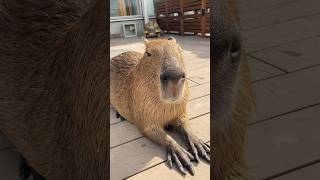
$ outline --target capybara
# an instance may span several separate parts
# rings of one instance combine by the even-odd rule
[[[194,170],[190,160],[199,161],[199,156],[209,161],[210,160],[208,154],[210,150],[209,146],[207,145],[192,132],[189,122],[188,114],[186,110],[189,94],[187,76],[182,49],[173,37],[166,39],[145,40],[146,49],[144,54],[131,51],[123,53],[111,59],[110,66],[111,77],[110,86],[110,101],[120,115],[137,126],[144,135],[151,140],[167,149],[168,162],[171,168],[173,161],[182,173],[186,174],[186,168],[193,176]],[[191,149],[191,153],[178,144],[164,129],[169,126],[181,134]]]

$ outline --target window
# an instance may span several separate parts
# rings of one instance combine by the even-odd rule
[[[154,0],[146,0],[148,15],[149,16],[155,16],[155,13]]]
[[[123,16],[130,16],[139,15],[139,4],[138,0],[110,0],[110,17]]]

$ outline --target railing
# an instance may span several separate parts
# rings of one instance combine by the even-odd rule
[[[156,0],[155,3],[157,21],[160,27],[164,32],[171,33],[177,33],[182,35],[191,34],[200,34],[204,37],[210,33],[210,17],[209,0]]]

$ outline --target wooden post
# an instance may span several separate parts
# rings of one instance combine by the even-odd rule
[[[168,0],[163,0],[166,2],[165,5],[165,10],[166,20],[165,18],[166,26],[167,34],[169,34],[169,20],[168,5]]]
[[[205,37],[206,29],[206,18],[205,14],[206,6],[206,0],[201,0],[201,12],[202,10],[201,15],[201,36],[204,37]]]
[[[180,33],[183,37],[184,35],[184,11],[183,4],[183,0],[180,0]]]

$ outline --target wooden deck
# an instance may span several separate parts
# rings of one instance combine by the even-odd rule
[[[249,169],[253,179],[262,180],[320,180],[320,123],[319,119],[320,113],[320,61],[319,57],[320,39],[320,0],[247,0],[239,2],[242,22],[247,53],[253,72],[252,78],[257,107],[256,113],[250,124],[248,131],[246,153]]]
[[[246,152],[249,170],[254,180],[320,180],[320,123],[319,119],[320,113],[320,62],[319,58],[320,36],[320,0],[245,0],[240,3],[241,16],[244,27],[244,37],[247,49],[247,53],[253,72],[252,76],[253,86],[257,102],[257,111],[248,128]],[[165,159],[165,152],[161,148],[142,137],[135,127],[126,122],[120,122],[112,116],[111,123],[111,179],[127,178],[132,179],[190,179],[205,180],[209,179],[209,165],[201,161],[195,170],[196,176],[188,176],[184,178],[175,170],[171,170],[163,163]],[[189,104],[189,111],[192,118],[193,127],[203,139],[209,140],[209,62],[208,58],[209,50],[208,39],[198,39],[194,37],[177,37],[178,41],[182,42],[189,59],[187,63],[188,69],[191,76],[190,86],[192,90],[192,99]],[[18,180],[18,157],[9,141],[0,133],[0,180]],[[143,50],[143,44],[137,38],[111,40],[112,50],[111,54],[115,55],[128,49]]]
[[[145,138],[137,129],[134,125],[126,121],[121,121],[115,118],[115,112],[112,110],[110,125],[110,141],[111,147],[110,151],[111,163],[110,167],[112,180],[123,179],[168,179],[170,176],[170,179],[210,179],[210,165],[203,161],[197,165],[195,169],[196,175],[192,177],[191,175],[183,176],[175,169],[170,170],[164,161],[166,160],[166,154],[164,149]],[[189,114],[192,127],[196,134],[206,142],[210,142],[210,49],[210,42],[208,38],[192,37],[184,37],[174,36],[181,45],[184,51],[189,84],[191,93],[191,97],[187,107]],[[123,51],[132,50],[143,52],[145,48],[143,42],[140,38],[133,38],[129,39],[111,39],[111,56],[116,55]]]

